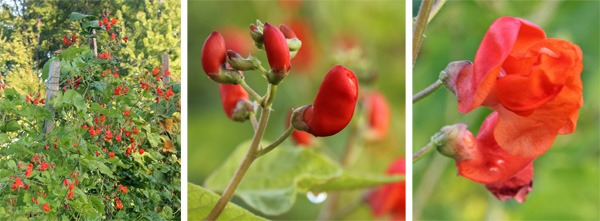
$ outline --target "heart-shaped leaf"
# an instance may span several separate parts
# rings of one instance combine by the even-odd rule
[[[401,176],[390,177],[381,175],[360,174],[346,171],[331,159],[310,149],[293,147],[283,145],[257,159],[251,166],[235,193],[253,208],[267,215],[278,215],[287,211],[293,206],[297,193],[315,192],[354,189],[401,181],[405,178]],[[246,142],[239,146],[236,150],[224,163],[219,169],[215,170],[211,176],[206,180],[205,186],[214,191],[223,192],[245,155],[250,143]],[[268,142],[261,145],[266,146]]]
[[[201,219],[205,219],[214,207],[219,199],[220,197],[216,194],[212,192],[194,184],[188,182],[188,219],[192,220]],[[228,203],[223,211],[218,218],[218,220],[265,220],[236,205],[232,203]]]

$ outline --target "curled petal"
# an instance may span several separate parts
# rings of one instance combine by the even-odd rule
[[[499,200],[503,201],[508,200],[513,198],[519,203],[523,203],[526,199],[527,194],[532,190],[533,180],[533,165],[531,162],[529,165],[519,172],[514,176],[507,180],[502,181],[485,185],[488,190]]]

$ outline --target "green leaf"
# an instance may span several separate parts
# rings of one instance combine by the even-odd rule
[[[10,139],[8,135],[4,133],[0,133],[0,144],[2,144],[9,143],[10,141]]]
[[[9,122],[0,126],[0,130],[3,131],[14,132],[19,130],[20,129],[20,125],[15,121],[9,121]]]
[[[98,168],[100,172],[112,178],[114,178],[114,176],[110,168],[105,165],[105,164],[100,162],[98,165]]]
[[[85,18],[87,20],[91,20],[95,19],[95,16],[91,15],[87,15],[76,12],[72,12],[70,16],[70,22],[80,20]]]
[[[95,81],[91,83],[91,85],[92,89],[97,90],[103,93],[104,93],[104,92],[106,88],[107,84],[106,82]]]
[[[211,211],[216,204],[220,197],[216,194],[212,192],[194,184],[188,182],[188,219],[193,220],[201,219],[205,219]],[[221,214],[218,218],[218,220],[267,220],[255,215],[244,209],[243,208],[232,203],[228,203],[225,208]]]
[[[293,206],[297,193],[314,192],[362,188],[403,180],[403,177],[392,177],[364,174],[359,175],[344,170],[332,160],[309,149],[291,147],[283,145],[254,161],[235,193],[251,207],[268,215],[278,215],[287,211]],[[241,144],[219,169],[215,170],[205,183],[206,188],[219,192],[223,192],[244,157],[251,143],[247,142]],[[261,145],[267,146],[268,142]]]

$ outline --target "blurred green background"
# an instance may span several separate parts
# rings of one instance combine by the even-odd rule
[[[291,27],[303,42],[303,46],[293,60],[290,74],[279,86],[264,140],[275,140],[285,129],[285,120],[290,109],[312,103],[324,76],[331,67],[337,64],[341,64],[352,70],[360,78],[377,73],[378,79],[370,85],[360,81],[360,92],[376,89],[382,92],[390,103],[392,115],[390,133],[386,140],[378,142],[361,143],[363,151],[359,153],[353,169],[360,171],[383,174],[388,165],[396,158],[404,155],[404,141],[405,51],[404,25],[405,3],[401,1],[354,1],[350,2],[332,1],[257,1],[253,2],[239,1],[190,1],[188,5],[189,54],[188,101],[189,112],[188,123],[188,154],[189,182],[202,185],[205,180],[227,157],[239,143],[251,139],[253,133],[249,122],[242,123],[234,122],[227,118],[222,108],[217,84],[209,79],[204,72],[201,65],[201,51],[204,41],[213,30],[218,30],[227,38],[225,30],[240,29],[243,37],[251,42],[249,34],[249,25],[259,19],[274,25],[285,24]],[[316,219],[323,204],[313,204],[308,201],[306,196],[299,195],[293,209],[282,216],[266,218],[279,219]],[[321,147],[316,150],[324,153],[337,160],[341,158],[348,132],[345,128],[342,132],[334,136],[317,139]],[[249,71],[244,74],[249,85],[260,94],[266,93],[266,82],[258,72]],[[347,217],[358,219],[370,218],[370,212],[364,204]],[[268,63],[264,51],[254,51],[253,55],[257,56],[263,63],[264,67],[268,68]],[[357,45],[354,49],[340,53],[339,47],[344,48],[343,43]],[[357,192],[343,195],[342,200],[346,197],[356,197]],[[245,206],[240,200],[234,198],[233,202]],[[360,62],[354,62],[358,58],[362,58]]]
[[[584,104],[580,110],[577,128],[573,134],[558,136],[551,149],[535,161],[534,186],[523,205],[511,200],[500,203],[483,185],[458,176],[453,161],[435,152],[414,165],[413,193],[414,193],[413,215],[414,219],[488,219],[499,220],[514,219],[537,220],[543,219],[564,220],[599,220],[600,211],[599,118],[599,39],[600,1],[448,1],[427,28],[420,53],[414,66],[413,83],[414,94],[423,89],[436,80],[440,71],[444,69],[449,62],[460,60],[473,60],[480,42],[491,23],[496,19],[503,16],[520,17],[531,21],[544,29],[548,37],[568,40],[580,46],[583,52],[583,69],[582,73]],[[469,125],[469,130],[476,134],[483,120],[491,111],[485,108],[479,108],[467,114],[460,114],[457,109],[457,100],[448,90],[441,90],[415,104],[413,108],[413,152],[417,151],[429,142],[429,138],[444,126],[461,122]],[[416,0],[413,4],[413,15],[417,14],[421,2]]]

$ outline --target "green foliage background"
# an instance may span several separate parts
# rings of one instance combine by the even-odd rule
[[[160,64],[160,54],[170,53],[171,74],[181,77],[180,40],[181,42],[180,1],[176,0],[152,1],[148,0],[142,1],[117,0],[105,1],[97,1],[75,0],[71,1],[51,0],[42,1],[28,0],[15,0],[13,1],[1,1],[0,6],[0,74],[5,83],[12,86],[20,93],[31,92],[44,92],[43,82],[40,77],[42,68],[46,61],[52,58],[53,52],[66,47],[62,41],[64,34],[70,38],[73,34],[80,35],[76,30],[80,30],[78,22],[69,22],[70,12],[78,12],[91,15],[101,16],[104,9],[108,9],[112,11],[111,17],[118,19],[119,25],[123,27],[122,34],[130,38],[127,46],[114,55],[120,57],[122,63],[119,72],[124,74],[143,73],[145,68],[156,67]]]
[[[388,165],[393,159],[404,155],[404,59],[404,1],[376,1],[372,2],[358,1],[349,2],[327,1],[305,1],[295,10],[284,7],[279,1],[257,1],[253,2],[233,1],[190,1],[188,5],[189,54],[188,101],[189,112],[188,129],[188,156],[189,182],[202,185],[210,174],[220,166],[239,144],[251,138],[253,133],[249,122],[239,123],[229,120],[223,112],[217,83],[211,81],[204,72],[201,65],[201,51],[204,41],[213,30],[218,30],[227,24],[238,27],[247,33],[250,23],[254,23],[256,19],[278,25],[293,16],[304,19],[312,26],[319,59],[313,69],[305,70],[292,64],[291,72],[279,87],[270,120],[265,135],[265,140],[275,140],[285,129],[285,120],[290,109],[312,103],[317,92],[320,83],[329,69],[334,65],[333,38],[340,33],[347,33],[360,39],[360,45],[365,51],[367,60],[372,62],[371,68],[378,72],[379,78],[371,88],[379,89],[387,98],[390,104],[392,115],[390,133],[387,139],[377,144],[367,145],[358,159],[354,170],[383,174]],[[299,195],[292,210],[281,216],[266,218],[277,219],[316,219],[322,204],[311,204],[304,195]],[[316,139],[327,147],[318,150],[337,160],[341,157],[348,131],[346,129],[334,136]],[[266,92],[266,84],[258,72],[245,72],[246,80],[260,95]],[[365,219],[371,217],[368,207],[362,206],[348,217]],[[253,54],[262,60],[263,66],[269,67],[264,51],[257,51]],[[359,75],[359,71],[350,64],[343,64]],[[246,207],[239,199],[234,198],[233,202]],[[360,84],[361,92],[367,91],[367,86]],[[250,38],[248,33],[245,37]]]
[[[464,60],[472,60],[482,38],[490,24],[496,19],[503,16],[521,17],[533,22],[545,30],[548,37],[568,40],[580,46],[583,52],[583,69],[582,73],[584,104],[580,110],[577,128],[573,134],[558,136],[551,149],[534,162],[535,168],[533,190],[529,194],[526,202],[519,204],[513,200],[500,202],[487,191],[484,185],[456,176],[456,168],[450,159],[434,153],[414,165],[414,206],[413,213],[415,219],[495,219],[499,220],[514,219],[575,219],[598,220],[600,208],[599,121],[599,109],[600,101],[598,97],[600,85],[599,64],[599,19],[600,1],[448,1],[427,28],[421,50],[414,67],[413,82],[414,93],[418,92],[436,80],[440,71],[451,61]],[[467,124],[471,132],[476,133],[484,119],[491,111],[485,108],[479,108],[467,114],[459,114],[455,97],[446,89],[441,90],[415,104],[413,108],[413,151],[417,151],[427,143],[430,137],[444,126],[461,122]],[[413,3],[413,16],[417,13],[420,5],[418,1]]]

